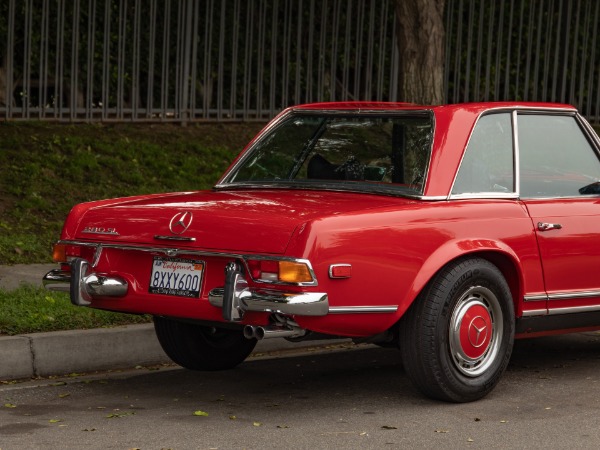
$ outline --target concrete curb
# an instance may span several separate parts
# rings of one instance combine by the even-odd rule
[[[0,337],[0,381],[30,378],[41,376],[62,375],[78,372],[85,372],[134,367],[138,365],[151,365],[171,362],[162,349],[155,335],[152,323],[103,329],[50,332],[4,337]],[[341,341],[309,341],[294,343],[281,339],[260,340],[256,347],[254,354],[285,350],[290,350],[330,345]]]
[[[89,372],[125,368],[132,368],[138,365],[151,365],[171,362],[162,349],[155,335],[152,323],[100,329],[38,333],[4,337],[0,337],[0,381],[22,379],[44,376],[63,375],[78,372]],[[13,290],[24,284],[40,286],[43,275],[58,265],[54,264],[31,264],[27,265],[0,266],[0,289]],[[294,343],[281,339],[269,339],[258,342],[254,354],[273,352],[284,350],[299,350],[309,347],[321,347],[345,341],[307,341]]]

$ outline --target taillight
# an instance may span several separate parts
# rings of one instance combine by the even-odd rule
[[[309,265],[305,262],[282,260],[247,260],[249,270],[251,276],[255,281],[270,282],[278,282],[298,284],[299,283],[312,283],[314,280]]]
[[[67,261],[66,252],[66,248],[67,246],[63,244],[55,244],[53,247],[53,261],[59,263],[63,263]]]
[[[72,259],[76,257],[83,257],[89,255],[84,255],[84,250],[81,246],[65,244],[61,243],[58,243],[53,246],[53,261],[60,263],[67,263]],[[92,252],[93,255],[93,250],[89,249],[87,253]]]

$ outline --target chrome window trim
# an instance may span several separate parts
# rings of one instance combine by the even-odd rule
[[[173,248],[133,245],[105,243],[71,240],[59,240],[56,244],[61,244],[77,246],[95,247],[96,249],[92,265],[95,268],[101,256],[103,249],[115,249],[129,251],[139,251],[149,253],[154,253],[163,254],[169,257],[174,257],[183,254],[188,255],[238,259],[243,260],[247,273],[250,273],[247,261],[249,259],[254,259],[284,261],[296,262],[306,264],[314,281],[310,282],[296,283],[256,280],[252,280],[258,283],[271,285],[294,286],[318,286],[318,281],[310,261],[306,259],[282,256],[278,256],[234,253],[205,251],[182,248]]]
[[[381,189],[377,190],[355,189],[351,189],[349,185],[347,189],[334,188],[334,186],[323,184],[315,184],[303,186],[287,184],[245,184],[239,183],[234,185],[230,184],[217,184],[212,189],[220,191],[249,189],[254,190],[266,189],[269,190],[287,190],[291,189],[296,190],[322,191],[335,192],[352,193],[370,195],[380,195],[417,200],[428,201],[444,201],[448,200],[447,195],[432,196],[403,193],[396,189]]]
[[[513,160],[514,168],[514,181],[515,185],[514,188],[518,198],[520,198],[520,187],[521,183],[520,176],[520,156],[519,135],[518,116],[518,112],[514,110],[511,117],[513,128],[513,148],[514,162]]]
[[[600,161],[600,139],[593,128],[578,111],[567,109],[559,109],[539,110],[535,110],[515,111],[515,115],[522,114],[530,114],[543,113],[547,114],[549,112],[553,113],[552,115],[568,116],[573,117],[591,146],[597,157]],[[578,196],[564,196],[542,197],[524,197],[524,199],[538,201],[536,200],[577,199],[583,199],[597,197],[597,194],[583,194]],[[518,130],[517,120],[515,116],[515,130]],[[520,175],[519,177],[519,190],[520,188]]]
[[[303,115],[320,114],[330,116],[367,116],[398,117],[415,115],[430,117],[432,126],[432,134],[427,164],[424,175],[423,193],[428,180],[436,127],[436,116],[431,108],[414,105],[414,109],[374,109],[343,109],[339,110],[317,109],[298,109],[291,107],[285,110],[268,125],[235,162],[223,175],[213,188],[218,190],[246,188],[288,189],[292,188],[303,189],[318,189],[342,192],[353,192],[370,193],[382,195],[392,195],[410,198],[422,198],[423,194],[402,193],[399,188],[394,188],[394,183],[386,183],[386,188],[371,191],[367,189],[353,189],[349,186],[341,189],[339,183],[333,187],[327,184],[312,184],[304,186],[276,183],[261,184],[242,182],[230,182],[231,177],[245,161],[249,158],[255,147],[264,135],[280,125],[292,115]]]
[[[451,196],[450,200],[473,199],[503,199],[512,200],[520,198],[517,193],[511,193],[509,194],[505,193],[491,192],[487,193],[486,191],[481,193],[475,193],[455,194]]]
[[[447,196],[447,200],[474,199],[515,199],[519,197],[518,192],[518,186],[516,165],[518,165],[518,153],[515,140],[516,130],[516,112],[514,108],[504,108],[500,107],[487,110],[478,115],[471,130],[462,154],[458,167],[456,171]],[[510,114],[512,138],[513,142],[513,182],[514,186],[512,191],[507,193],[491,192],[466,193],[456,194],[452,193],[454,187],[461,167],[470,144],[474,132],[481,118],[487,115],[500,114],[506,114]]]
[[[462,156],[446,199],[448,200],[463,199],[490,198],[496,199],[503,198],[509,199],[520,198],[520,153],[518,135],[518,114],[534,114],[538,113],[560,115],[569,115],[577,118],[581,116],[576,110],[570,108],[550,107],[506,106],[500,106],[483,111],[477,118],[468,139]],[[457,194],[451,194],[465,154],[476,126],[482,116],[494,113],[502,113],[510,111],[513,130],[514,177],[515,181],[514,191],[503,197],[492,195],[497,193]],[[598,144],[595,149],[598,151],[599,140],[594,139]],[[592,127],[586,123],[588,131]]]

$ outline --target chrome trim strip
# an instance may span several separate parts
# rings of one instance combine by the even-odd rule
[[[61,240],[56,243],[69,245],[107,248],[123,250],[141,251],[151,253],[159,253],[164,254],[167,256],[176,256],[183,253],[192,255],[205,256],[210,256],[230,258],[244,258],[245,255],[232,253],[227,253],[203,251],[194,250],[185,248],[181,249],[177,248],[144,246],[121,244],[116,244],[101,242],[95,242],[71,240]]]
[[[563,293],[554,293],[548,295],[548,299],[553,301],[560,300],[576,299],[587,298],[600,297],[600,291],[577,291],[579,292]]]
[[[523,311],[522,317],[542,316],[544,316],[548,315],[548,310],[546,309],[538,309],[536,310],[531,310]]]
[[[576,313],[587,312],[600,311],[600,305],[590,305],[586,306],[580,306],[561,308],[548,308],[548,314],[551,315],[569,314]]]
[[[155,234],[154,239],[159,240],[178,241],[182,241],[195,242],[197,238],[193,237],[173,236],[166,236],[156,235]]]
[[[454,194],[450,196],[450,200],[471,199],[517,199],[519,194],[513,193],[509,193],[487,192],[483,192],[481,193],[476,193]]]
[[[247,259],[257,259],[287,261],[302,263],[306,264],[314,281],[306,283],[291,283],[271,281],[253,280],[258,283],[287,286],[318,286],[318,281],[311,263],[309,260],[305,259],[281,256],[227,253],[220,252],[202,251],[185,248],[174,248],[131,245],[123,244],[101,243],[72,240],[60,240],[56,243],[61,244],[92,247],[96,247],[96,254],[94,255],[93,268],[97,265],[102,249],[106,248],[122,250],[139,251],[150,253],[154,253],[163,254],[170,257],[174,257],[183,254],[188,255],[239,259],[243,261],[249,273]]]
[[[394,313],[398,311],[398,306],[351,306],[347,307],[329,307],[329,314],[351,314],[374,313]]]
[[[328,293],[317,293],[313,292],[303,293],[294,293],[274,291],[247,289],[239,299],[242,304],[242,308],[246,311],[276,313],[292,315],[313,316],[326,316],[329,310]],[[210,291],[208,297],[210,304],[216,307],[223,308],[223,302],[224,288],[215,288]]]
[[[528,295],[524,296],[523,301],[526,302],[540,301],[544,301],[548,300],[548,298],[546,294],[537,294],[533,295]]]

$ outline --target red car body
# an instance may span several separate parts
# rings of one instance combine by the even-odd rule
[[[142,196],[85,203],[75,206],[66,220],[55,254],[62,267],[44,277],[48,289],[70,290],[73,303],[101,309],[154,315],[160,343],[176,362],[193,369],[228,369],[243,360],[257,339],[272,337],[306,338],[310,335],[345,336],[400,346],[409,378],[428,396],[453,401],[470,401],[486,395],[495,385],[509,361],[513,338],[600,328],[600,172],[598,136],[572,106],[541,103],[484,103],[428,107],[406,104],[360,102],[311,104],[289,108],[272,121],[247,147],[212,190]],[[216,350],[238,355],[214,364]],[[333,164],[326,160],[342,155],[347,161]],[[376,155],[365,149],[375,141]]]

